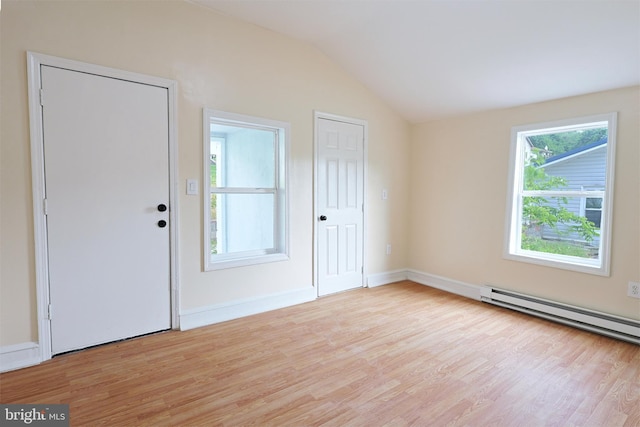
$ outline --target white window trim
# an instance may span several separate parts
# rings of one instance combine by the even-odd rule
[[[505,259],[604,276],[610,276],[610,260],[612,232],[613,183],[615,174],[615,152],[617,128],[617,112],[598,115],[513,127],[511,133],[511,146],[506,211],[504,251],[503,255]],[[527,132],[532,136],[534,130],[540,130],[540,134],[547,133],[551,129],[557,132],[584,124],[596,122],[608,122],[607,159],[605,185],[605,192],[581,191],[571,195],[589,197],[603,197],[602,215],[600,231],[600,260],[591,260],[579,257],[543,253],[521,249],[521,234],[520,219],[522,215],[522,204],[518,201],[522,194],[523,174],[523,169],[515,166],[523,163],[525,152],[518,140],[518,133]],[[545,192],[540,195],[551,195],[552,192]],[[565,195],[572,192],[561,192]]]
[[[203,108],[203,128],[204,166],[203,170],[204,226],[203,259],[204,271],[210,271],[273,262],[289,260],[289,211],[288,183],[290,123]],[[275,191],[264,191],[252,188],[242,189],[235,188],[228,191],[235,194],[245,189],[247,194],[254,194],[272,192],[277,195],[274,217],[276,224],[274,233],[275,247],[271,250],[248,251],[240,253],[211,255],[209,246],[211,241],[210,216],[210,199],[212,192],[209,172],[210,162],[210,125],[213,118],[217,123],[272,130],[277,131],[276,176]],[[217,188],[215,193],[220,194],[228,192],[223,188]]]

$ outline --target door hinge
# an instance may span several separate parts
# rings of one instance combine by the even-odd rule
[[[52,320],[52,304],[49,304],[48,307],[48,312],[47,314],[48,320]]]
[[[48,215],[48,202],[46,198],[44,199],[43,200],[43,212],[45,216]]]
[[[40,101],[40,105],[43,106],[44,106],[44,89],[41,88],[39,92]]]

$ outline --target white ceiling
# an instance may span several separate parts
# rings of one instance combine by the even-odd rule
[[[312,44],[382,98],[403,117],[415,123],[491,109],[508,107],[640,84],[640,0],[302,0],[190,0],[220,12]]]

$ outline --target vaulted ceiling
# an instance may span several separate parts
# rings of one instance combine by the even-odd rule
[[[417,123],[490,109],[502,108],[640,84],[640,0],[372,0],[190,0],[219,12],[312,44],[378,95],[407,120]]]

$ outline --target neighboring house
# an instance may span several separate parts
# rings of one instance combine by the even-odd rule
[[[548,175],[562,177],[567,181],[567,190],[604,190],[605,186],[607,143],[607,137],[598,141],[582,146],[561,154],[547,158],[542,166]],[[592,221],[599,229],[602,215],[602,198],[570,198],[565,206],[570,212],[583,216]],[[547,228],[543,230],[542,238],[584,241],[578,234],[574,233],[560,235],[552,229]],[[591,244],[597,247],[599,243],[599,237],[595,237]]]

